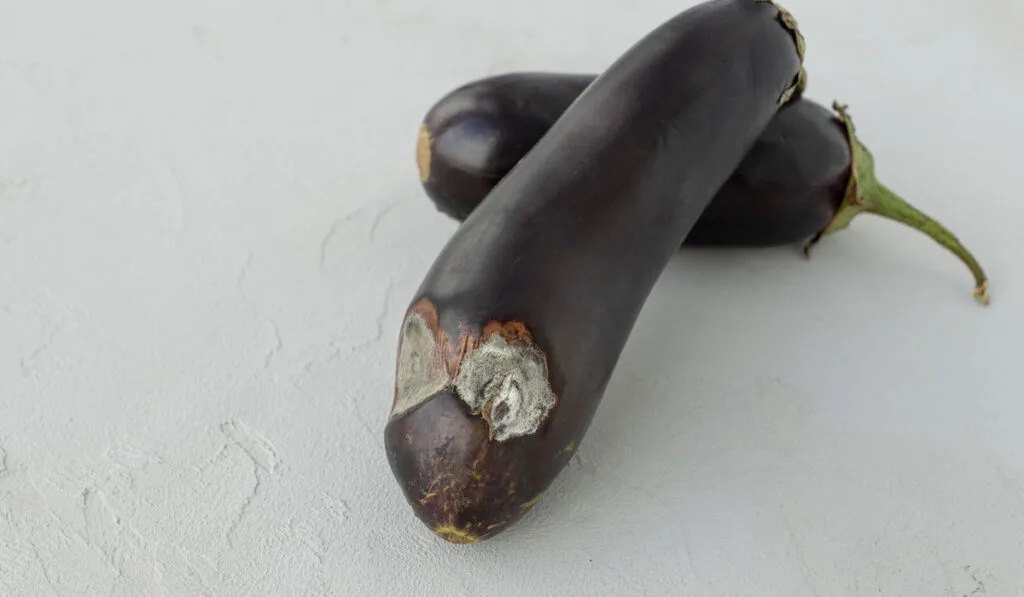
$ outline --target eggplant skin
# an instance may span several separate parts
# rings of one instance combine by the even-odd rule
[[[479,541],[507,529],[526,512],[564,467],[589,426],[635,321],[653,286],[704,209],[802,79],[803,42],[792,20],[773,3],[756,0],[711,0],[678,14],[640,40],[589,86],[516,166],[502,179],[448,240],[410,301],[399,335],[394,397],[384,436],[388,462],[414,514],[438,535],[457,544]]]
[[[718,246],[763,247],[801,243],[828,226],[842,202],[851,173],[851,155],[845,127],[832,111],[807,97],[796,97],[783,106],[683,240],[682,246]],[[499,182],[522,159],[593,80],[597,75],[542,72],[514,72],[481,79],[460,86],[439,99],[427,112],[420,130],[417,153],[422,186],[436,209],[455,220],[463,221]]]
[[[514,73],[487,78],[464,85],[447,94],[432,106],[424,119],[417,145],[417,159],[423,188],[439,210],[456,220],[463,220],[539,140],[594,79],[596,75],[539,73]]]
[[[765,247],[802,243],[827,227],[841,207],[852,173],[852,164],[849,140],[844,123],[824,106],[804,97],[782,108],[716,195],[684,241],[682,245],[701,246]]]

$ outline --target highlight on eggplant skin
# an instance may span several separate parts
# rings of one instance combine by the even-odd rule
[[[802,47],[774,4],[755,0],[711,0],[676,15],[633,45],[569,107],[534,147],[489,193],[445,244],[410,301],[400,328],[392,409],[384,430],[387,460],[413,514],[438,536],[452,543],[472,543],[505,531],[524,515],[554,481],[584,437],[646,299],[700,214],[802,78]],[[693,71],[680,78],[679,67],[688,63]]]
[[[758,247],[803,244],[806,255],[824,237],[845,228],[858,213],[872,213],[919,230],[958,257],[968,268],[975,280],[974,297],[982,304],[989,303],[989,281],[978,261],[949,230],[877,182],[869,155],[861,168],[855,168],[855,151],[864,154],[867,150],[854,133],[852,119],[834,103],[832,110],[799,94],[782,107],[681,243],[683,248],[706,246]],[[542,72],[513,72],[468,82],[443,96],[426,112],[417,146],[419,155],[428,154],[432,159],[419,162],[422,187],[439,212],[462,222],[529,151],[594,79],[595,75]]]

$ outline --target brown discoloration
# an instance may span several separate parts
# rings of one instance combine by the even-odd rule
[[[431,301],[426,298],[422,298],[408,309],[408,314],[417,314],[423,318],[437,337],[443,335],[438,324],[438,315],[436,307]]]
[[[505,321],[492,320],[479,327],[464,323],[460,325],[458,334],[454,338],[445,330],[440,328],[437,308],[428,298],[422,297],[408,309],[407,316],[414,314],[420,316],[426,323],[434,337],[436,346],[441,356],[441,362],[446,369],[449,380],[457,379],[463,359],[476,348],[494,335],[499,335],[510,343],[534,345],[534,337],[525,323],[517,320]]]
[[[419,130],[416,153],[416,157],[421,183],[425,183],[430,178],[431,158],[431,150],[432,138],[425,123],[420,126]]]
[[[444,347],[445,362],[448,369],[448,373],[451,379],[456,379],[463,360],[478,344],[477,338],[469,332],[462,332],[455,340],[455,342],[445,341]]]
[[[487,423],[488,433],[488,441],[492,443],[495,439],[493,429],[494,425],[491,414],[493,404],[498,397],[496,393],[488,398],[479,409],[472,411],[474,415],[478,415]]]
[[[512,321],[504,322],[492,321],[485,325],[481,337],[481,341],[485,341],[495,334],[499,334],[511,343],[516,342],[531,344],[533,343],[533,336],[523,322],[519,321]]]
[[[437,310],[434,304],[428,298],[422,297],[408,309],[408,314],[416,314],[423,318],[434,335],[436,346],[441,356],[441,360],[447,371],[448,378],[454,380],[457,376],[463,358],[478,344],[479,336],[466,326],[460,326],[459,334],[453,338],[444,330],[440,328]]]
[[[534,343],[533,335],[522,320],[492,320],[480,326],[461,321],[456,324],[454,337],[441,327],[437,308],[429,298],[422,297],[410,306],[405,317],[399,345],[399,355],[391,414],[395,418],[421,406],[443,391],[453,391],[470,409],[470,414],[481,418],[486,424],[488,442],[503,442],[513,438],[534,433],[551,417],[559,400],[551,386],[548,356]]]

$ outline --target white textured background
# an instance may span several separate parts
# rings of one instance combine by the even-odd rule
[[[807,37],[812,99],[847,102],[886,182],[955,230],[989,270],[993,302],[987,310],[970,301],[971,279],[960,263],[916,232],[864,216],[805,261],[796,249],[685,252],[671,264],[651,297],[579,455],[531,514],[505,534],[474,547],[443,544],[410,515],[381,450],[400,316],[415,287],[456,224],[435,212],[418,185],[413,152],[420,117],[437,97],[466,80],[510,69],[598,71],[649,30],[691,2],[310,0],[0,0],[0,596],[500,595],[901,596],[1024,595],[1024,383],[1021,378],[1024,293],[1019,237],[1024,214],[1020,180],[1024,117],[1024,10],[1016,0],[788,1]]]

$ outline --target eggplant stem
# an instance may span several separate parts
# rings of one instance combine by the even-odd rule
[[[880,182],[870,187],[862,188],[862,194],[869,204],[864,211],[904,224],[925,234],[954,254],[968,267],[974,277],[975,283],[974,297],[982,304],[989,304],[988,281],[985,272],[973,256],[949,230],[930,217],[906,202]]]
[[[975,285],[973,296],[981,304],[989,305],[989,285],[987,276],[979,263],[952,232],[935,220],[910,204],[876,179],[873,156],[856,136],[854,126],[845,106],[834,103],[833,108],[846,126],[851,152],[851,173],[844,199],[832,220],[825,228],[805,244],[804,253],[809,256],[812,249],[823,237],[846,228],[859,213],[871,213],[903,224],[923,233],[958,257],[968,268],[974,277]]]

